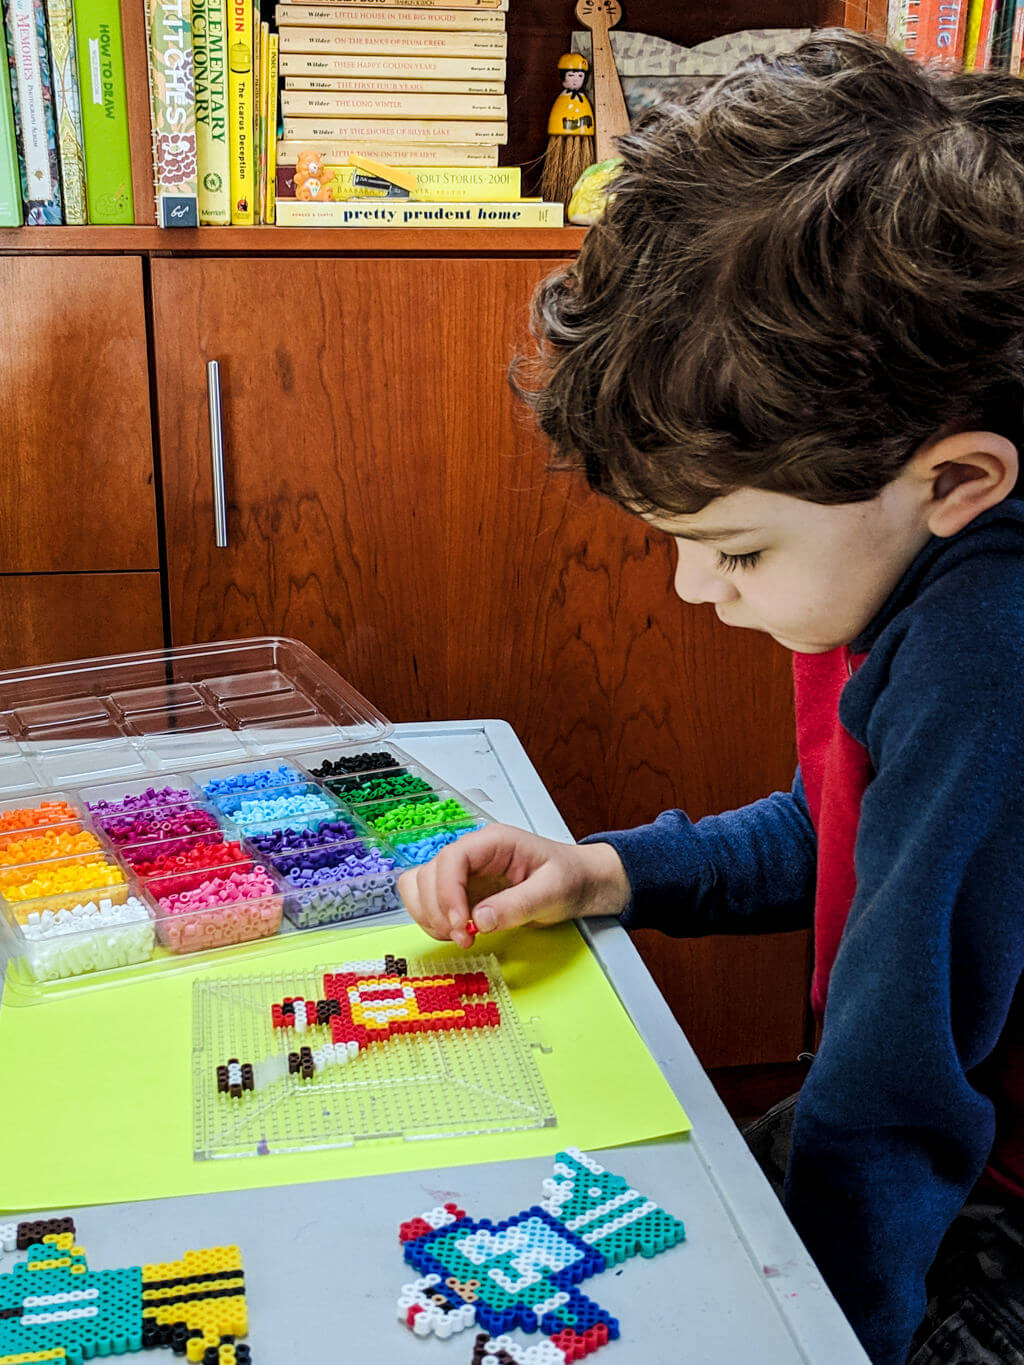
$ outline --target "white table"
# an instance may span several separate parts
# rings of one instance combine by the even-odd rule
[[[622,1337],[595,1358],[610,1365],[821,1365],[864,1365],[867,1359],[626,934],[613,920],[595,920],[582,925],[586,938],[693,1124],[692,1134],[599,1153],[596,1159],[686,1222],[687,1243],[649,1261],[635,1259],[582,1285],[583,1291],[622,1321]],[[472,1216],[502,1219],[537,1201],[552,1162],[533,1159],[370,1178],[71,1210],[93,1268],[176,1257],[187,1248],[238,1242],[245,1262],[254,1365],[342,1365],[469,1365],[474,1330],[446,1342],[418,1339],[397,1324],[395,1306],[400,1286],[416,1276],[402,1259],[396,1232],[401,1222],[439,1203],[455,1200]],[[567,841],[570,834],[510,726],[500,720],[398,725],[397,742],[497,818]]]

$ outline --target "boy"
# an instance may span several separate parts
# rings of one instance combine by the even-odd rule
[[[571,848],[502,826],[471,833],[399,883],[406,905],[428,932],[468,948],[470,904],[479,931],[597,913],[682,935],[815,927],[814,1008],[822,1026],[821,1043],[796,1105],[785,1190],[786,1208],[875,1362],[1024,1361],[1024,995],[1013,1006],[1024,960],[1024,505],[1016,496],[1024,418],[1024,84],[1002,76],[938,77],[863,37],[826,31],[782,58],[751,62],[623,138],[625,163],[604,221],[589,232],[576,264],[540,287],[533,314],[542,349],[532,403],[555,448],[597,487],[677,542],[676,592],[689,603],[710,603],[724,623],[765,631],[793,653],[800,766],[792,790],[693,825],[677,810],[640,829],[604,834]]]

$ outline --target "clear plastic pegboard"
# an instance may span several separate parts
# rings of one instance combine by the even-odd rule
[[[521,1022],[494,956],[461,956],[457,959],[352,961],[309,971],[196,980],[193,986],[193,1066],[194,1156],[199,1159],[253,1156],[350,1146],[363,1139],[423,1139],[534,1129],[555,1125],[554,1109],[535,1060],[535,1049],[543,1046],[535,1021]]]

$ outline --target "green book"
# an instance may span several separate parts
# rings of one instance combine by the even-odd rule
[[[0,227],[14,227],[22,225],[22,199],[11,91],[9,78],[8,61],[3,23],[0,23]]]
[[[126,93],[119,0],[73,0],[80,87],[89,222],[96,224],[131,224],[134,220]]]
[[[230,171],[227,116],[226,10],[225,0],[191,0],[192,35],[194,56],[195,94],[195,117],[197,141],[199,220],[201,224],[230,224]]]

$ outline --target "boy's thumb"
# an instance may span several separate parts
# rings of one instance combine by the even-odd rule
[[[471,918],[479,932],[486,933],[517,926],[528,921],[532,916],[536,908],[528,896],[524,895],[520,887],[515,887],[501,892],[474,907],[471,911]]]

